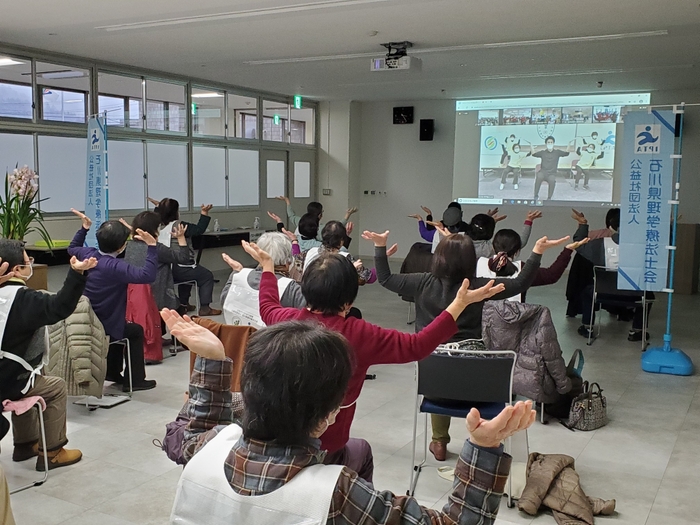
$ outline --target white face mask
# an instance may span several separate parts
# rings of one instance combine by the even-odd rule
[[[29,275],[25,275],[24,273],[20,273],[16,272],[15,275],[20,278],[26,281],[28,281],[33,275],[33,266],[29,265],[22,265],[18,267],[24,270],[24,269],[29,268]]]
[[[551,143],[547,143],[549,144],[546,144],[546,147],[548,151],[552,151],[554,147],[555,146]]]

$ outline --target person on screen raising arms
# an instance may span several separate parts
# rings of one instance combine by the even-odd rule
[[[508,158],[512,153],[513,148],[516,144],[520,145],[520,141],[515,134],[511,134],[511,135],[505,138],[502,147],[503,152],[500,163],[503,166],[507,165]]]
[[[513,145],[506,167],[503,170],[501,179],[500,190],[504,189],[509,174],[513,173],[513,184],[516,191],[519,187],[518,183],[521,173],[521,169],[522,161],[527,157],[531,156],[533,152],[533,147],[530,142],[528,153],[522,151],[519,142]]]
[[[540,188],[543,182],[548,182],[548,195],[547,200],[551,200],[555,190],[559,159],[563,157],[569,156],[573,149],[572,143],[569,144],[567,151],[554,148],[555,140],[554,136],[548,136],[545,140],[546,149],[532,153],[532,156],[541,159],[540,169],[535,178],[534,199],[538,202]]]
[[[578,190],[580,179],[584,178],[583,188],[589,190],[590,169],[594,166],[595,161],[603,157],[604,153],[597,154],[596,147],[592,142],[579,149],[580,159],[574,168],[575,178],[575,184],[574,189]]]

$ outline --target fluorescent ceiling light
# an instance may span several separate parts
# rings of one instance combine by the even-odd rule
[[[119,31],[177,25],[233,19],[249,18],[291,13],[334,8],[388,2],[393,0],[325,0],[321,1],[296,4],[285,6],[235,11],[188,17],[171,18],[139,22],[101,26],[94,28],[109,31]]]
[[[60,71],[41,73],[39,75],[40,77],[48,79],[57,79],[78,78],[86,76],[83,71],[69,70],[63,70],[65,71]]]
[[[8,57],[0,57],[0,67],[2,66],[19,65],[24,63],[20,61],[17,61]]]
[[[653,71],[661,69],[667,70],[670,69],[692,69],[694,64],[681,64],[677,65],[673,65],[646,67],[630,68],[597,69],[585,70],[572,70],[532,72],[511,74],[484,75],[477,78],[481,80],[498,80],[528,78],[553,77],[566,76],[576,76],[596,74],[615,74],[641,72]],[[468,66],[468,64],[461,64],[461,66]]]
[[[220,98],[224,96],[223,93],[211,92],[205,92],[201,93],[194,93],[192,94],[192,98]]]
[[[490,49],[495,48],[522,47],[543,45],[593,42],[661,36],[669,35],[667,30],[650,31],[603,35],[572,37],[506,42],[487,43],[428,48],[411,48],[410,55],[457,51]],[[248,61],[243,62],[248,65],[265,65],[310,62],[365,58],[376,58],[382,51],[350,54],[331,55]]]

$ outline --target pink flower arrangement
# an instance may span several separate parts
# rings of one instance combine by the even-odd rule
[[[51,247],[51,239],[43,224],[43,215],[39,207],[40,202],[47,199],[36,199],[39,186],[37,174],[27,166],[17,167],[5,175],[4,194],[0,194],[0,234],[3,238],[10,239],[24,240],[28,233],[36,232]]]
[[[38,190],[38,175],[26,165],[21,168],[15,168],[12,173],[7,174],[11,192],[15,195],[24,198],[33,198],[36,194]]]

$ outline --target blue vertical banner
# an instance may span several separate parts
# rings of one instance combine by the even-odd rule
[[[91,247],[97,247],[96,235],[95,233],[102,223],[108,220],[108,192],[107,145],[106,116],[90,116],[88,123],[87,168],[85,199],[85,214],[94,222],[86,238],[86,244]]]
[[[618,288],[629,290],[663,291],[667,288],[671,216],[671,201],[673,197],[674,174],[675,118],[673,111],[654,111],[648,112],[628,112],[624,119],[624,144],[622,160],[621,211]]]

